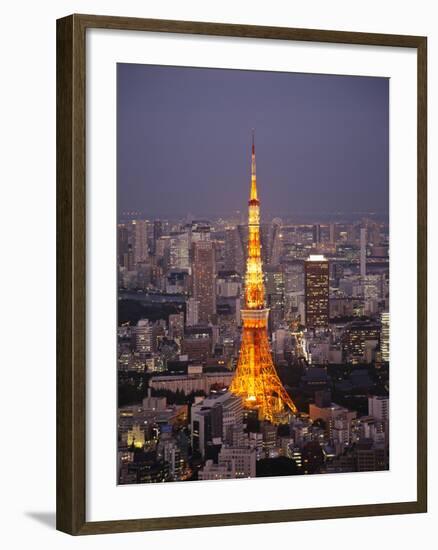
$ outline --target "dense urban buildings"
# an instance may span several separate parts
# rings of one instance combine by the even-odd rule
[[[389,469],[389,246],[388,221],[369,213],[354,218],[349,214],[297,222],[293,217],[261,219],[255,168],[255,150],[253,145],[248,223],[231,211],[228,218],[206,219],[154,219],[137,212],[120,215],[117,231],[118,293],[118,484],[198,480],[217,480],[267,476],[370,471]]]

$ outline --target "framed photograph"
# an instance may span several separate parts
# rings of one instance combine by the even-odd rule
[[[425,37],[82,15],[73,15],[57,21],[57,529],[75,535],[426,512],[427,506],[426,370],[426,267],[427,65]]]

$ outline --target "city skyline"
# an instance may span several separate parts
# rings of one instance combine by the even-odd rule
[[[272,153],[278,149],[277,137],[260,140],[254,129],[243,155],[247,162],[216,162],[200,155],[199,135],[189,112],[177,104],[171,107],[189,120],[186,126],[170,134],[154,124],[145,133],[154,132],[155,155],[145,155],[135,168],[128,162],[119,164],[118,195],[126,201],[140,191],[133,211],[120,210],[117,232],[118,313],[117,332],[118,421],[117,460],[117,484],[129,484],[255,478],[274,476],[389,470],[389,379],[390,345],[389,280],[389,226],[387,222],[387,204],[381,220],[375,213],[385,204],[385,184],[377,190],[375,169],[381,154],[371,154],[375,136],[362,134],[369,156],[363,171],[342,139],[331,144],[337,164],[330,174],[338,174],[338,185],[326,191],[310,186],[269,184],[268,173],[278,182],[284,168],[292,165],[288,157],[282,167],[275,165]],[[304,125],[301,144],[308,153],[301,166],[307,175],[310,156],[321,174],[329,175],[324,157],[309,145]],[[230,143],[221,142],[219,133],[206,136],[203,151],[214,150],[218,158],[236,142],[229,127]],[[208,182],[234,172],[235,186],[188,183],[187,176],[196,172],[200,176],[208,172]],[[164,126],[176,113],[160,110],[162,96],[175,97],[159,77],[154,83],[161,91],[155,106]],[[320,210],[316,218],[309,217],[302,205],[307,193]],[[279,218],[281,208],[291,210],[291,203],[283,204],[286,195],[295,203],[296,214]],[[327,102],[318,109],[336,116],[342,126],[342,115]],[[351,203],[362,197],[361,212],[350,209],[341,216],[340,211]],[[353,183],[344,179],[353,164],[360,175]],[[133,132],[128,141],[135,140],[137,162],[143,139]],[[385,126],[387,112],[374,107],[373,114]],[[129,180],[137,169],[143,180],[130,187]],[[371,179],[358,194],[355,186],[364,177]],[[224,119],[231,119],[239,100],[233,108],[224,109]],[[133,96],[142,92],[127,78]],[[270,90],[269,102],[274,103],[278,88]],[[361,95],[373,96],[365,82]],[[213,114],[219,106],[208,97]],[[142,185],[154,179],[161,187]],[[174,219],[164,213],[175,206]],[[266,202],[274,211],[264,216]],[[221,218],[218,210],[226,206],[227,214]],[[123,122],[126,113],[122,107],[118,114]],[[318,140],[326,147],[328,134]],[[290,145],[286,136],[280,152]],[[123,130],[119,141],[126,146]],[[335,203],[338,215],[330,210]]]
[[[261,165],[259,178],[263,186],[261,193],[266,217],[296,216],[297,221],[323,221],[330,214],[333,221],[353,212],[359,216],[373,211],[378,219],[386,220],[388,210],[389,80],[381,78],[168,67],[118,64],[118,179],[123,178],[123,192],[118,194],[119,220],[126,211],[140,211],[144,217],[178,219],[186,216],[215,218],[233,214],[232,205],[244,205],[249,166],[245,156],[250,128],[256,127]]]

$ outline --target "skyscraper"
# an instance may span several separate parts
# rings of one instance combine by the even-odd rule
[[[198,315],[198,319],[200,323],[207,323],[211,321],[216,312],[215,264],[215,254],[214,243],[209,240],[201,240],[192,244],[192,259],[193,281],[193,298],[199,302]]]
[[[323,255],[312,255],[305,262],[305,299],[306,321],[306,326],[311,329],[322,328],[327,328],[329,323],[329,262]]]
[[[381,315],[381,327],[380,348],[381,352],[382,360],[389,363],[390,357],[390,316],[389,312],[382,312]]]
[[[329,230],[329,241],[331,244],[335,244],[336,240],[336,236],[335,234],[336,228],[334,223],[330,223]]]
[[[271,235],[269,241],[269,257],[268,261],[270,265],[275,266],[279,265],[282,253],[282,220],[279,218],[274,218],[271,223],[270,228]]]
[[[129,232],[126,224],[120,223],[117,227],[117,246],[118,266],[124,266],[125,260],[125,256],[128,252],[129,240]]]
[[[171,234],[170,239],[170,267],[173,268],[185,269],[190,270],[190,236],[188,231],[182,231],[180,232],[176,232]]]
[[[318,224],[317,224],[313,225],[312,233],[313,235],[313,244],[316,245],[320,244],[321,242],[321,226]]]
[[[284,317],[285,307],[285,281],[284,270],[279,266],[269,266],[265,268],[266,276],[266,287],[267,303],[270,309],[269,325],[271,330],[272,331],[278,328]]]
[[[225,260],[224,264],[225,270],[234,271],[238,272],[240,274],[244,274],[244,252],[242,246],[241,237],[237,227],[226,228],[225,235]]]
[[[150,322],[146,319],[140,319],[137,324],[137,326],[133,328],[133,338],[134,348],[137,353],[139,353],[140,357],[143,358],[152,351],[152,326]]]
[[[265,292],[263,278],[260,239],[260,202],[258,198],[256,179],[256,165],[254,139],[253,134],[251,162],[251,186],[249,203],[248,230],[248,250],[247,254],[244,297],[245,305],[241,312],[243,327],[241,346],[237,368],[230,388],[231,392],[243,398],[244,408],[257,410],[259,419],[277,423],[287,420],[287,411],[296,412],[296,408],[290,397],[284,389],[273,364],[268,338],[267,329],[269,310],[265,305]]]
[[[377,420],[385,422],[389,421],[389,398],[386,396],[368,396],[368,414],[373,417]]]
[[[161,220],[155,220],[153,223],[153,228],[152,233],[153,231],[152,240],[152,253],[155,254],[156,252],[156,245],[157,241],[163,234],[163,229]]]
[[[194,298],[189,298],[186,303],[186,326],[193,326],[198,324],[199,316],[199,302]]]
[[[365,228],[361,228],[360,231],[360,273],[361,277],[365,277],[366,275],[366,245],[367,229]]]
[[[134,268],[134,256],[131,244],[128,244],[127,249],[123,256],[123,261],[122,266],[128,271],[132,271]]]
[[[132,223],[133,228],[134,246],[134,261],[137,265],[137,263],[145,262],[148,257],[148,236],[147,227],[148,223],[147,220],[133,220]]]

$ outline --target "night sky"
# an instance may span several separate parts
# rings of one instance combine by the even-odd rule
[[[265,216],[294,217],[301,221],[306,217],[311,221],[351,213],[372,211],[385,218],[388,210],[389,110],[389,79],[380,78],[158,66],[118,64],[118,107],[118,211],[137,210],[149,218],[210,217],[227,216],[238,210],[245,211],[249,191],[251,128],[256,130],[257,175],[262,212]]]

